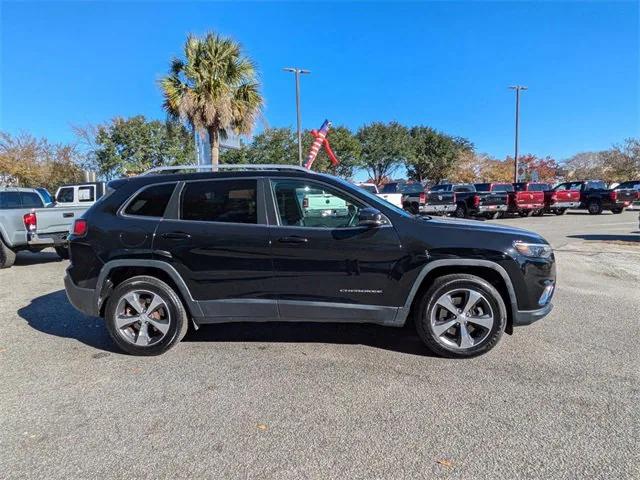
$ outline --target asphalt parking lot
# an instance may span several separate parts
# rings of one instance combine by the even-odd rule
[[[0,471],[3,478],[417,478],[640,478],[640,313],[640,236],[637,212],[591,216],[579,211],[562,216],[503,219],[494,222],[524,227],[542,233],[556,249],[559,285],[553,313],[540,323],[516,330],[487,355],[470,360],[458,361],[432,357],[410,330],[361,325],[255,324],[210,326],[189,334],[183,343],[163,356],[150,358],[129,357],[116,351],[101,321],[76,312],[66,300],[61,279],[67,264],[52,253],[20,254],[15,267],[0,271]]]

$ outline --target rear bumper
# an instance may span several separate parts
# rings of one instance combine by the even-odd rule
[[[456,210],[456,204],[440,205],[427,205],[419,206],[419,213],[450,213]]]
[[[580,202],[555,202],[557,203],[550,204],[549,208],[552,209],[560,209],[573,208],[577,208],[580,206]]]
[[[519,211],[530,210],[536,210],[543,209],[545,205],[541,204],[519,204],[515,206],[515,209]]]
[[[483,213],[490,212],[503,212],[507,211],[508,207],[507,205],[492,205],[486,206],[482,205],[478,207],[478,211]]]
[[[69,275],[65,273],[64,281],[66,293],[71,304],[78,310],[90,316],[98,316],[95,300],[95,293],[93,289],[82,288],[75,285]]]
[[[31,247],[53,247],[62,246],[67,244],[67,240],[68,232],[61,233],[41,234],[29,232],[27,235],[27,244]]]
[[[524,326],[529,325],[543,318],[549,314],[553,308],[553,304],[550,303],[539,309],[535,310],[520,310],[516,311],[513,320],[513,326]]]

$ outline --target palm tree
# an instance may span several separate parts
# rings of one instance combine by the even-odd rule
[[[202,135],[208,134],[213,169],[218,164],[220,140],[225,140],[230,133],[249,135],[262,108],[264,100],[259,90],[256,67],[252,60],[242,54],[240,45],[232,39],[223,37],[209,32],[203,39],[189,35],[185,43],[184,52],[185,59],[173,59],[169,74],[160,81],[164,99],[164,107],[170,116],[186,122]]]

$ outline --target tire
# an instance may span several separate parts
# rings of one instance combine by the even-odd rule
[[[589,214],[596,215],[598,215],[602,213],[602,206],[600,201],[596,199],[592,199],[588,201],[587,207]]]
[[[105,312],[105,322],[108,330],[115,344],[124,351],[132,355],[143,356],[159,355],[170,349],[183,339],[188,329],[188,317],[182,301],[174,290],[164,282],[154,277],[146,276],[136,276],[118,285],[114,290],[108,300]],[[116,318],[124,312],[132,319],[137,318],[133,304],[137,303],[138,310],[142,311],[144,316],[151,302],[144,304],[148,300],[154,302],[156,298],[163,303],[142,320],[134,321],[126,325]],[[127,301],[125,296],[137,301]],[[147,335],[142,335],[142,331],[146,331]],[[129,296],[135,293],[139,295]],[[157,314],[155,318],[150,316]]]
[[[419,213],[419,207],[417,203],[412,203],[409,210],[411,214],[418,215]]]
[[[467,210],[465,205],[463,204],[458,204],[456,210],[455,210],[453,215],[457,218],[467,218]]]
[[[543,216],[544,214],[544,210],[542,209],[540,209],[534,212],[534,216],[539,217]]]
[[[8,268],[14,265],[16,258],[16,253],[5,244],[1,237],[0,239],[0,269]]]
[[[567,209],[566,208],[563,208],[555,210],[555,214],[559,216],[563,215],[565,214]]]
[[[64,260],[68,260],[70,256],[69,255],[69,251],[68,247],[55,247],[55,250],[57,254],[60,258]]]
[[[621,214],[624,210],[624,208],[616,208],[611,210],[613,214]]]
[[[464,274],[452,274],[437,278],[419,301],[414,316],[417,333],[426,346],[436,354],[451,358],[468,358],[486,353],[498,343],[504,332],[507,320],[506,306],[499,292],[487,281],[474,275]],[[442,298],[455,298],[460,306],[467,301],[464,297],[465,292],[474,292],[474,296],[480,294],[479,300],[471,306],[476,310],[472,316],[464,316],[458,309],[455,315],[437,302]],[[463,346],[462,327],[469,337],[468,346]],[[433,329],[451,323],[451,328],[438,333]],[[478,312],[489,312],[492,319],[490,323],[481,316]],[[484,327],[473,322],[481,320],[485,322]],[[449,316],[443,320],[438,320],[443,313]]]

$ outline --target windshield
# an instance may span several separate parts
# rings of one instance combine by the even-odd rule
[[[419,193],[424,192],[424,187],[419,183],[413,183],[411,184],[406,184],[401,188],[401,192],[404,193]]]
[[[493,191],[498,192],[502,191],[503,192],[513,192],[514,190],[513,186],[510,184],[494,184],[492,190]]]

